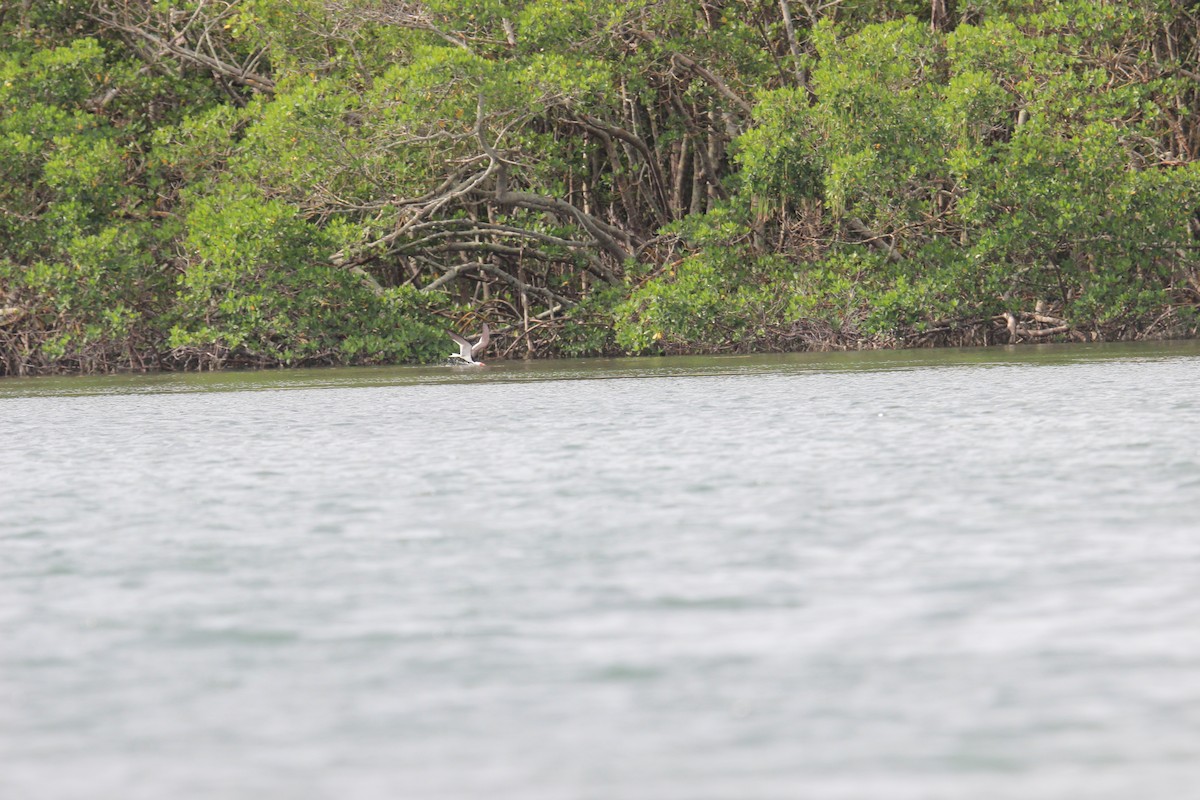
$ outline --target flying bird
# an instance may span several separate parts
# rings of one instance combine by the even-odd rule
[[[490,331],[486,321],[482,326],[482,331],[480,337],[474,344],[456,333],[449,331],[447,333],[459,347],[459,352],[450,354],[448,358],[452,361],[460,362],[467,365],[482,365],[483,362],[475,360],[474,356],[484,351],[490,340]]]

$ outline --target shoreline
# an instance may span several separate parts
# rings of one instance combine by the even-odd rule
[[[1047,334],[1018,327],[1016,341],[1003,341],[1001,335],[1009,332],[1006,326],[999,334],[993,325],[978,322],[972,325],[946,326],[937,330],[911,333],[894,337],[816,338],[805,341],[796,335],[778,340],[804,341],[800,347],[769,346],[765,347],[691,347],[668,345],[654,352],[636,353],[607,351],[581,355],[550,354],[521,358],[484,358],[489,365],[586,360],[623,361],[629,359],[705,357],[747,357],[784,355],[956,350],[994,350],[1048,345],[1063,347],[1102,345],[1186,343],[1200,340],[1200,331],[1196,325],[1188,328],[1181,326],[1168,330],[1132,331],[1133,335],[1115,336],[1095,330],[1090,338],[1080,330]],[[17,372],[0,371],[0,380],[28,378],[176,375],[338,369],[434,368],[447,366],[447,362],[382,361],[359,363],[336,362],[262,363],[249,358],[240,360],[235,355],[218,361],[206,360],[201,367],[172,367],[170,360],[155,361],[153,366],[138,367],[119,363],[106,369],[81,369],[54,365]]]

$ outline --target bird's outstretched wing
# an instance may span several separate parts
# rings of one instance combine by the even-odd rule
[[[466,339],[451,331],[447,331],[447,333],[459,347],[460,355],[465,359],[469,359],[472,354],[472,346]]]
[[[479,340],[472,346],[470,350],[472,357],[484,351],[490,340],[490,332],[488,324],[485,321],[482,326],[482,332]]]

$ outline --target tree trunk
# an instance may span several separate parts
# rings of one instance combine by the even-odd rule
[[[807,89],[807,82],[800,61],[800,55],[793,21],[788,0],[780,0],[780,6],[785,28],[790,53],[792,57],[792,66],[798,85]]]
[[[946,0],[931,0],[931,26],[932,30],[937,31],[947,29],[949,21]]]

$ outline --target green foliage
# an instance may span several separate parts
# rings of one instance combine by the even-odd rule
[[[617,350],[613,321],[616,307],[627,299],[627,291],[625,286],[610,286],[598,289],[589,294],[582,303],[573,308],[563,324],[561,337],[556,349],[559,354],[570,357],[597,356],[610,354]]]
[[[686,0],[427,0],[420,2],[59,0],[6,5],[0,12],[0,371],[422,361],[444,355],[443,319],[469,312],[529,333],[540,353],[727,351],[802,346],[798,331],[821,330],[844,344],[889,343],[960,324],[1004,329],[1003,316],[1047,309],[1076,333],[1135,335],[1160,318],[1194,319],[1200,296],[1200,187],[1196,9],[1175,0],[959,0],[934,31],[927,0],[867,0],[793,8],[795,39],[787,42],[779,4],[745,1],[699,4]]]
[[[807,94],[802,88],[788,87],[762,94],[755,109],[755,125],[738,139],[736,157],[744,188],[752,194],[792,202],[821,198],[824,194],[825,169],[816,118],[810,113]]]
[[[421,297],[411,290],[399,289],[377,296],[357,275],[329,264],[328,253],[336,248],[338,227],[321,228],[302,219],[296,209],[278,200],[261,200],[251,186],[233,183],[196,202],[187,219],[187,243],[197,257],[183,275],[176,313],[180,320],[171,328],[170,346],[203,351],[230,352],[253,363],[286,365],[317,362],[381,363],[433,357],[442,335],[433,325]]]
[[[813,75],[814,89],[820,98],[817,126],[823,133],[822,150],[827,154],[826,199],[836,217],[853,208],[857,214],[891,226],[918,212],[915,204],[923,199],[915,192],[935,174],[943,149],[943,134],[933,118],[937,100],[937,43],[927,27],[911,19],[866,27],[849,37],[839,37],[837,27],[823,24],[814,32],[821,61]]]
[[[792,89],[763,94],[756,110],[757,126],[738,140],[745,190],[795,205],[821,197],[827,222],[840,236],[813,275],[843,275],[851,265],[861,331],[881,335],[921,329],[931,320],[978,318],[1050,304],[1076,326],[1090,329],[1146,318],[1169,306],[1197,263],[1189,222],[1198,208],[1195,162],[1183,163],[1172,157],[1172,93],[1181,89],[1169,73],[1156,81],[1127,80],[1124,72],[1100,67],[1106,47],[1150,37],[1169,10],[1167,5],[1078,2],[1068,4],[1002,3],[977,4],[978,26],[965,24],[941,38],[913,19],[853,28],[826,23],[813,30],[819,60],[812,73],[813,104]],[[826,282],[816,291],[832,301],[847,288]],[[895,259],[882,255],[889,244]]]
[[[787,321],[785,314],[792,297],[802,291],[802,274],[777,255],[756,255],[747,242],[749,234],[744,206],[723,207],[705,217],[693,218],[680,227],[681,234],[697,248],[695,253],[683,258],[635,288],[627,300],[614,309],[616,343],[628,352],[701,350],[711,352],[745,350],[767,345]]]

